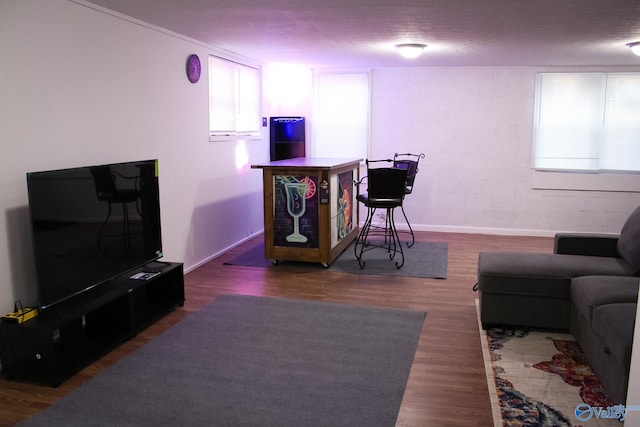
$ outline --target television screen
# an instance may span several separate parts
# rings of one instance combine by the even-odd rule
[[[157,159],[141,161],[27,173],[29,206],[38,283],[38,304],[42,310],[102,284],[119,275],[162,257],[162,250]]]

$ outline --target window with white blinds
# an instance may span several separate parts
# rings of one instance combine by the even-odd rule
[[[619,173],[640,171],[640,73],[540,73],[537,80],[536,103],[536,116],[534,136],[534,169],[555,171]]]
[[[314,157],[368,158],[370,105],[369,98],[369,72],[338,73],[326,72],[315,73],[315,86],[314,90],[315,102],[312,153]]]
[[[260,69],[213,56],[209,56],[209,111],[210,133],[211,137],[256,137],[260,135]]]

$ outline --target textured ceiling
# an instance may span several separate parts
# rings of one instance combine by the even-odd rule
[[[640,0],[268,0],[88,0],[95,4],[200,41],[218,49],[225,50],[266,63],[298,63],[316,68],[357,67],[454,66],[505,66],[640,65],[640,57],[633,55],[624,44],[640,39]],[[407,60],[399,57],[392,46],[402,42],[421,42],[429,46],[419,59]]]

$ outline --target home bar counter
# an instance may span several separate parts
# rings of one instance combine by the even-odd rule
[[[302,157],[251,165],[251,169],[263,169],[263,175],[265,257],[276,263],[281,260],[294,261],[319,262],[327,268],[357,236],[359,231],[358,206],[355,197],[355,181],[359,181],[359,166],[362,159],[342,158],[311,158]]]

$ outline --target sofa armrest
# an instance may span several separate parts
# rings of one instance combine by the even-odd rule
[[[561,254],[581,255],[592,256],[610,257],[621,258],[617,250],[617,244],[619,235],[615,234],[579,233],[559,233],[555,235],[554,248],[554,253]]]

